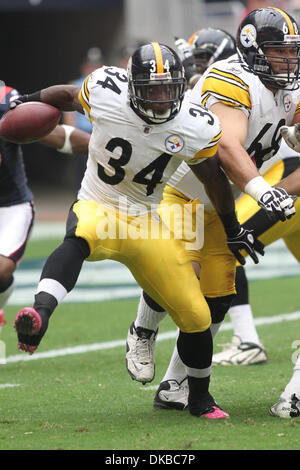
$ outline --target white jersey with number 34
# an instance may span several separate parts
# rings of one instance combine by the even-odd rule
[[[86,170],[79,193],[79,199],[90,200],[120,209],[120,200],[125,197],[128,205],[142,205],[145,213],[149,211],[161,201],[164,185],[183,160],[190,164],[197,164],[214,155],[221,137],[221,130],[218,118],[200,105],[191,105],[186,99],[183,103],[180,112],[170,121],[160,124],[148,124],[137,115],[130,106],[126,71],[115,67],[102,66],[85,79],[79,94],[79,98],[87,116],[92,121],[93,129],[89,146],[89,156]]]

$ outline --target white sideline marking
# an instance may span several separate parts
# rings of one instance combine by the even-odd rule
[[[33,355],[21,354],[10,356],[6,358],[6,363],[14,363],[24,361],[28,361],[51,358],[62,356],[85,353],[102,350],[113,349],[119,347],[125,347],[125,339],[118,340],[99,343],[95,343],[88,345],[82,345],[60,349],[56,349],[39,353],[34,353]],[[300,319],[300,311],[296,311],[296,312],[284,314],[280,314],[272,317],[261,317],[254,320],[256,326],[278,323],[285,321],[292,321]],[[162,341],[175,338],[177,334],[177,330],[174,330],[158,334],[157,341]],[[220,331],[227,331],[232,329],[231,323],[224,323],[220,329]]]
[[[8,388],[13,387],[17,387],[21,385],[19,384],[11,384],[7,383],[5,384],[0,384],[0,389]]]

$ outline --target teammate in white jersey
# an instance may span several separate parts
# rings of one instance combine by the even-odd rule
[[[42,272],[33,307],[23,308],[16,316],[15,322],[20,348],[33,354],[48,327],[49,319],[56,306],[75,285],[84,260],[92,261],[110,258],[126,265],[142,288],[170,314],[180,331],[177,342],[178,352],[187,369],[189,385],[189,410],[192,415],[222,420],[228,416],[216,403],[208,391],[212,355],[211,320],[209,308],[201,291],[183,243],[172,236],[164,237],[164,225],[157,215],[155,206],[159,203],[164,185],[183,160],[187,162],[208,191],[222,220],[229,239],[229,245],[235,253],[244,246],[255,259],[255,248],[261,249],[261,244],[254,239],[251,232],[245,232],[238,223],[234,211],[234,202],[228,181],[215,156],[221,134],[219,119],[200,105],[182,104],[185,88],[184,70],[177,54],[167,46],[153,42],[137,49],[129,61],[128,74],[122,69],[104,66],[87,77],[80,91],[72,85],[54,86],[20,98],[20,102],[38,100],[51,104],[64,111],[77,110],[86,114],[93,124],[87,168],[76,203],[71,207],[67,223],[67,231],[64,241],[48,258]]]
[[[255,326],[252,312],[248,297],[248,284],[244,267],[238,263],[236,273],[236,288],[237,294],[234,298],[228,312],[231,320],[234,332],[232,343],[226,344],[223,352],[213,355],[213,364],[232,365],[249,365],[267,362],[267,354],[260,341]],[[190,87],[186,94],[190,93],[193,86],[210,64],[228,57],[236,52],[234,39],[224,31],[211,28],[205,28],[195,32],[187,42],[179,38],[175,43],[181,55]],[[265,216],[263,210],[259,209],[251,197],[244,195],[238,199],[236,208],[239,221],[248,227],[253,228],[256,234],[263,238],[263,243],[267,246],[282,237],[292,254],[300,261],[300,255],[297,240],[298,225],[297,221],[299,212],[293,220],[293,224],[287,224],[283,233],[281,224],[271,224]],[[283,140],[275,157],[262,165],[260,173],[272,186],[299,167],[299,157],[298,153],[290,149]],[[177,189],[185,194],[189,194],[190,184],[185,184],[183,178],[182,187],[176,185]]]
[[[191,102],[200,102],[202,82],[207,91],[203,98],[216,105],[221,104],[221,113],[226,107],[230,120],[230,114],[241,121],[242,125],[235,123],[227,126],[224,155],[230,158],[229,145],[233,143],[233,154],[237,157],[238,153],[234,146],[239,150],[246,169],[249,168],[249,173],[257,171],[248,156],[253,158],[257,166],[261,167],[262,163],[278,150],[280,138],[279,128],[293,119],[299,111],[300,94],[296,80],[299,64],[298,56],[299,38],[296,34],[298,25],[284,12],[277,9],[258,10],[258,23],[266,24],[266,17],[275,18],[270,34],[274,40],[278,39],[280,48],[277,55],[285,55],[285,47],[289,48],[288,52],[292,57],[290,68],[286,65],[288,73],[283,76],[272,78],[267,74],[267,83],[273,80],[273,87],[266,87],[258,77],[237,56],[211,66],[204,83],[204,77],[196,87],[198,95],[192,92]],[[180,392],[178,385],[184,381],[184,370],[180,365],[180,360],[175,352],[169,368],[159,388],[154,404],[155,406],[169,408],[183,408],[185,403],[178,399]],[[212,208],[203,191],[199,194],[199,188],[195,189],[193,175],[183,163],[170,180],[168,185],[179,191],[177,197],[193,200],[197,197],[205,204],[206,214]],[[163,318],[163,311],[145,295],[140,301],[139,312],[135,325],[140,330],[147,327],[150,341],[148,350],[153,351],[153,340],[157,331],[158,321]],[[201,284],[202,290],[209,299],[211,310],[217,310],[215,300],[223,294],[223,299],[229,300],[229,294],[234,291],[228,289],[217,292],[211,289],[218,287],[218,271],[206,270],[205,263],[208,257],[202,256],[201,275],[204,280]],[[234,163],[228,169],[239,177],[233,177],[239,185],[236,195],[243,189],[240,178],[247,178],[247,174],[239,173],[240,166],[238,161],[235,171]],[[278,164],[270,176],[269,185],[276,183],[285,175],[282,171],[283,164]],[[259,199],[259,192],[254,194],[253,188],[263,187],[266,183],[260,176],[256,176],[250,183],[251,196]],[[140,373],[144,381],[152,381],[154,373],[154,369],[149,360],[146,368],[147,378]],[[282,237],[282,225],[275,220],[268,225],[275,225],[277,238]],[[285,234],[289,235],[296,230],[292,224],[293,220],[286,224]],[[240,28],[240,38],[245,34],[247,22],[252,20],[250,16]],[[145,353],[141,357],[147,363],[146,338],[141,338]],[[259,207],[253,199],[252,213],[259,212]],[[167,187],[164,193],[176,197],[175,193]],[[282,59],[277,57],[275,67],[281,68]],[[240,126],[243,136],[235,136],[234,133]],[[289,28],[290,35],[283,36],[283,27]],[[128,337],[134,334],[134,325],[132,325]],[[248,208],[244,215],[244,221],[249,217]],[[263,356],[264,351],[258,345],[258,352]],[[277,196],[271,190],[270,199]],[[264,38],[260,35],[260,46]],[[223,302],[223,313],[227,310]],[[212,311],[213,325],[216,323]],[[162,401],[158,396],[161,390]],[[260,57],[260,66],[264,63]],[[243,113],[247,116],[245,121]],[[172,394],[174,399],[172,404]]]
[[[235,69],[221,68],[224,73],[228,72],[226,80],[230,80],[231,73],[241,80],[240,85],[234,80],[238,87],[243,87],[246,83],[250,88],[251,105],[248,130],[251,128],[251,114],[252,118],[252,128],[256,131],[246,141],[246,149],[258,166],[269,157],[271,148],[276,150],[280,136],[278,130],[283,127],[300,122],[299,109],[299,85],[297,81],[299,74],[299,33],[297,24],[291,16],[277,9],[264,9],[251,12],[240,25],[237,38],[237,45],[247,69],[255,73],[253,81],[243,80],[244,74]],[[296,416],[295,409],[299,411],[299,398],[300,386],[299,365],[295,367],[295,373],[282,396],[280,402],[271,408],[271,413],[280,417],[289,416]],[[260,239],[269,243],[279,238],[283,238],[292,253],[299,259],[299,239],[298,222],[296,217],[292,223],[279,227],[274,224]],[[224,134],[231,138],[233,134],[225,124],[224,117],[228,126],[242,126],[242,118],[241,113],[236,112],[236,116],[240,113],[241,120],[238,124],[229,114],[225,115],[221,97],[220,103],[211,106],[207,104],[220,118]],[[245,108],[249,106],[243,101],[246,95],[239,90],[237,94],[225,95],[230,99],[234,98],[231,104],[240,108],[241,99]],[[207,76],[206,87],[203,91],[202,98],[209,101],[209,79],[215,74],[219,77],[219,70],[211,70],[211,74]],[[220,156],[229,176],[235,181],[224,161],[224,154],[226,160],[226,152],[221,143]],[[251,196],[255,196],[256,188],[246,185],[244,189]],[[238,161],[235,157],[236,153],[232,150],[230,166]],[[267,91],[259,84],[258,79],[266,85]],[[296,170],[291,176],[295,179],[300,170]],[[239,174],[236,183],[241,182],[243,174]],[[299,212],[300,204],[298,200],[294,205]],[[280,39],[280,35],[284,42],[276,44],[276,39]],[[286,61],[280,60],[285,51]],[[223,94],[224,88],[220,86],[219,93]],[[241,170],[245,176],[245,166]],[[266,120],[261,120],[262,114]]]

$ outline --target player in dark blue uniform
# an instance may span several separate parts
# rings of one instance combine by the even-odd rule
[[[25,251],[26,245],[34,220],[34,214],[33,195],[28,186],[23,160],[22,150],[20,146],[0,139],[0,327],[5,323],[3,308],[12,292],[14,287],[14,272]],[[8,86],[3,85],[0,88],[0,119],[9,108],[10,102],[20,94],[16,90]]]
[[[34,212],[33,195],[28,185],[25,171],[21,146],[0,139],[0,329],[5,324],[3,308],[7,302],[14,288],[14,271],[24,254],[26,246],[34,221]],[[88,146],[90,135],[71,126],[59,126],[50,134],[38,142],[51,147],[63,153],[69,153],[86,154]],[[10,87],[0,83],[0,119],[9,109],[10,103],[19,96],[18,91]]]

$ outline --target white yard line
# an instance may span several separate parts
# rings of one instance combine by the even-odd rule
[[[22,384],[17,384],[8,383],[4,384],[0,384],[0,389],[8,388],[17,387],[21,385]]]
[[[10,356],[6,358],[6,363],[15,363],[23,361],[28,361],[51,358],[70,355],[79,354],[102,350],[114,349],[118,347],[125,347],[125,339],[120,340],[110,341],[99,343],[95,343],[88,345],[83,345],[41,352],[34,353],[33,355],[21,354]],[[300,311],[296,311],[296,312],[284,314],[280,314],[272,317],[262,317],[255,319],[256,326],[260,326],[278,323],[286,321],[294,321],[300,319]],[[162,341],[175,338],[178,331],[174,330],[158,334],[157,341]],[[231,323],[224,323],[219,331],[227,331],[232,329]]]

